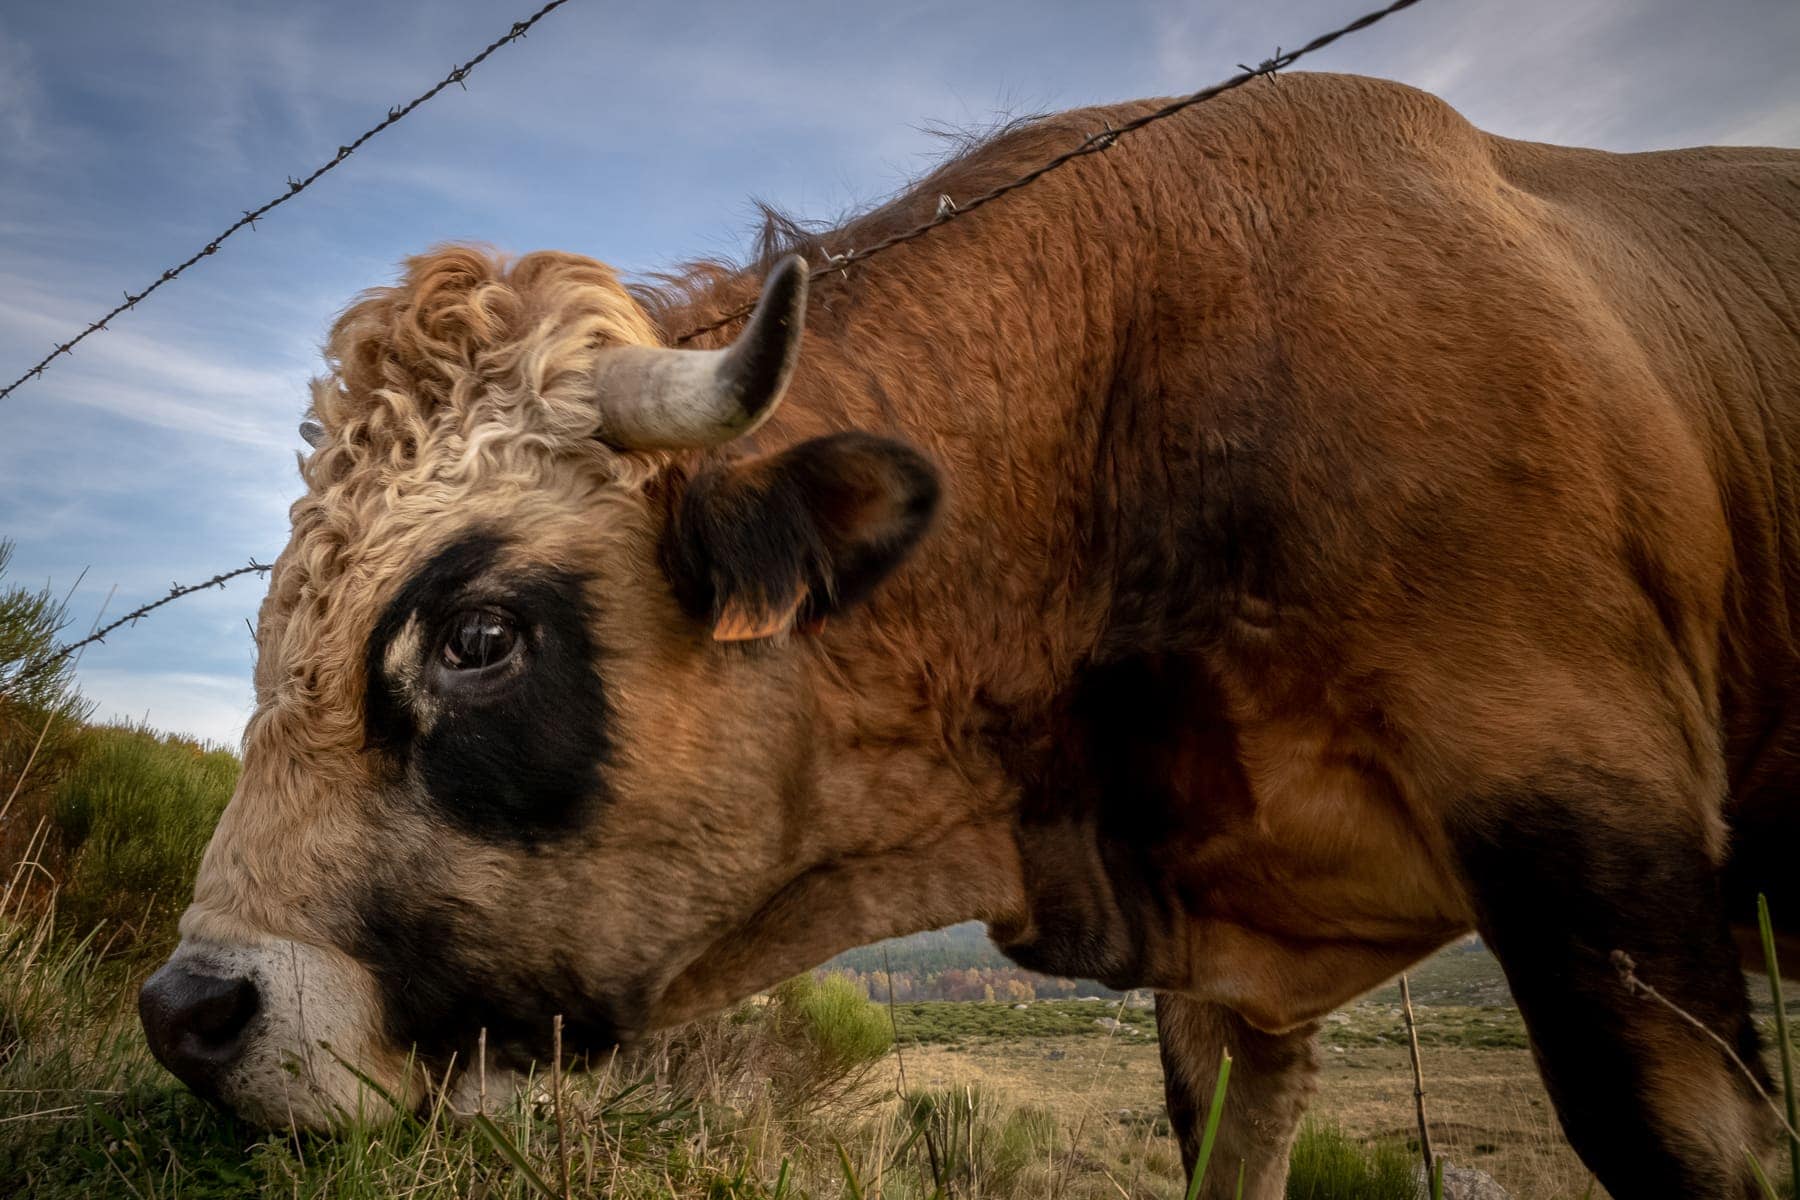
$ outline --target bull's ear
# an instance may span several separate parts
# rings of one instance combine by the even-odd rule
[[[777,453],[709,468],[696,475],[675,499],[662,546],[663,565],[684,608],[712,625],[715,640],[751,640],[815,626],[827,616],[862,601],[906,557],[930,524],[941,492],[934,469],[922,455],[904,443],[861,433],[843,433],[810,440]]]

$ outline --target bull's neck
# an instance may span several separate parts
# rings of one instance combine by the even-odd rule
[[[1018,924],[1025,904],[1015,832],[1019,748],[1035,743],[1098,641],[1106,607],[1081,583],[1090,540],[1098,432],[1092,419],[1116,373],[1115,306],[1090,291],[1083,303],[1056,289],[1002,276],[979,288],[892,306],[835,303],[829,294],[815,300],[799,371],[782,411],[757,440],[767,450],[848,427],[902,439],[929,455],[941,473],[945,500],[935,527],[916,553],[863,609],[828,624],[815,647],[821,700],[818,794],[833,828],[841,831],[872,811],[884,814],[878,840],[856,853],[911,856],[910,902],[893,914],[896,926],[862,931],[876,936],[976,917],[1002,926]]]
[[[846,298],[825,289],[813,304],[799,369],[787,400],[761,440],[771,448],[850,427],[903,440],[928,455],[940,473],[944,498],[936,525],[913,558],[882,589],[866,615],[899,688],[910,690],[929,678],[936,712],[951,736],[965,738],[1062,689],[1099,637],[1102,614],[1078,582],[1093,542],[1101,412],[1118,371],[1120,307],[1096,282],[1113,279],[1103,242],[1094,237],[1079,250],[1096,261],[1061,265],[1089,281],[1085,289],[1053,287],[1034,277],[1029,255],[999,261],[978,286],[949,286],[904,302],[874,296],[880,280],[865,281]]]

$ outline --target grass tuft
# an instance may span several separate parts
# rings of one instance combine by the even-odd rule
[[[1289,1200],[1411,1200],[1416,1194],[1413,1157],[1404,1145],[1385,1141],[1364,1146],[1348,1138],[1333,1127],[1309,1121],[1302,1128],[1294,1146],[1286,1195]]]

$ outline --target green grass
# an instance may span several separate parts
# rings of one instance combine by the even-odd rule
[[[1427,1009],[1429,1018],[1420,1022],[1417,1031],[1421,1047],[1484,1050],[1523,1050],[1529,1045],[1522,1019],[1515,1008],[1500,1006],[1475,1007],[1442,1005]],[[1327,1047],[1353,1048],[1405,1044],[1406,1035],[1399,1007],[1366,1001],[1329,1015],[1320,1033],[1321,1043]]]
[[[1122,1013],[1118,1004],[1099,1001],[1058,1000],[1036,1001],[1021,1007],[997,1003],[925,1001],[896,1004],[895,1021],[900,1044],[930,1044],[954,1046],[1032,1038],[1088,1035],[1139,1038],[1155,1037],[1155,1019],[1151,1010],[1126,1008]],[[1120,1028],[1113,1030],[1103,1022],[1118,1020]]]
[[[0,954],[0,994],[17,1001],[20,979],[30,979],[31,1032],[0,1063],[0,1194],[44,1200],[219,1200],[259,1194],[318,1200],[525,1198],[560,1194],[560,1161],[566,1151],[574,1196],[764,1200],[861,1194],[899,1200],[949,1195],[1026,1200],[1058,1177],[1076,1198],[1105,1195],[1093,1167],[1069,1159],[1050,1114],[967,1090],[912,1093],[901,1104],[874,1104],[884,1093],[875,1083],[850,1096],[816,1084],[799,1108],[764,1085],[783,1070],[821,1071],[820,1044],[851,1074],[869,1065],[858,1057],[875,1049],[835,987],[821,994],[810,981],[781,989],[782,997],[697,1026],[565,1083],[563,1146],[541,1076],[483,1127],[434,1108],[419,1116],[397,1115],[372,1101],[373,1120],[332,1137],[263,1131],[244,1126],[195,1099],[154,1067],[135,1035],[118,977],[86,947],[45,956],[39,928],[11,921]],[[707,1080],[697,1083],[695,1057],[704,1058]]]
[[[1334,1128],[1310,1121],[1304,1123],[1293,1149],[1286,1195],[1289,1200],[1412,1200],[1416,1194],[1413,1174],[1417,1159],[1402,1143],[1382,1142],[1366,1145],[1351,1141]]]
[[[214,1200],[260,1193],[307,1198],[524,1197],[534,1194],[533,1178],[556,1179],[558,1133],[541,1078],[529,1083],[485,1129],[436,1107],[420,1116],[398,1115],[371,1099],[373,1120],[332,1137],[261,1131],[243,1125],[189,1095],[150,1061],[130,1010],[130,980],[119,964],[101,959],[92,943],[59,944],[47,915],[32,920],[11,909],[0,916],[0,1098],[0,1195],[49,1200],[176,1197]],[[781,1170],[775,1149],[804,1160],[804,1194],[835,1195],[842,1171],[821,1152],[816,1119],[833,1078],[841,1081],[887,1051],[868,1038],[872,1005],[856,996],[867,1013],[851,1011],[840,990],[803,980],[774,1002],[702,1023],[565,1083],[565,1147],[581,1193],[633,1197],[676,1195],[722,1200],[772,1196]],[[807,1072],[813,1107],[771,1111],[770,1076]],[[858,1167],[873,1165],[872,1137],[853,1139]],[[707,1081],[696,1086],[695,1057],[704,1057]]]

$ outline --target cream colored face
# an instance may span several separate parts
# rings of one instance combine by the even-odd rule
[[[664,990],[786,882],[798,865],[783,859],[803,812],[806,705],[791,646],[724,647],[676,606],[655,561],[655,527],[641,494],[621,492],[563,513],[536,497],[532,511],[475,523],[426,542],[379,583],[356,636],[307,645],[291,636],[282,577],[263,617],[262,703],[248,733],[243,781],[208,851],[172,966],[201,976],[250,978],[258,1001],[230,1061],[192,1070],[232,1108],[266,1121],[316,1123],[356,1104],[357,1082],[340,1057],[400,1095],[417,1088],[403,1073],[409,1049],[424,1074],[469,1062],[484,1028],[493,1070],[547,1053],[552,1018],[561,1015],[571,1048],[602,1048],[660,1023]],[[355,713],[326,713],[293,692],[333,672],[326,655],[357,652],[367,684],[341,693]],[[292,736],[305,725],[359,730],[330,746]],[[611,535],[594,537],[596,515]]]

